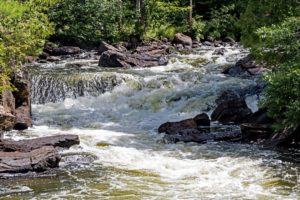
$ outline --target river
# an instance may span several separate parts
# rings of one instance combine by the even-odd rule
[[[225,56],[212,55],[215,48],[201,47],[192,53],[179,55],[171,59],[167,66],[157,66],[149,68],[117,69],[104,69],[97,67],[96,61],[67,59],[62,62],[42,64],[32,72],[32,112],[35,126],[23,132],[8,132],[7,138],[21,139],[60,134],[76,134],[80,136],[81,144],[61,153],[64,158],[59,170],[33,178],[19,177],[1,181],[0,198],[5,199],[160,199],[268,199],[300,199],[300,164],[283,160],[281,154],[275,151],[263,150],[258,146],[254,145],[209,142],[208,144],[182,143],[173,144],[163,139],[163,135],[157,133],[158,126],[167,121],[174,121],[196,116],[203,112],[210,113],[216,105],[215,101],[223,91],[231,90],[246,96],[247,104],[253,111],[257,110],[257,97],[253,91],[259,79],[255,78],[241,78],[225,76],[222,72],[225,67],[234,63],[249,52],[239,47],[226,47]],[[78,68],[65,68],[66,63],[85,62],[85,67]]]

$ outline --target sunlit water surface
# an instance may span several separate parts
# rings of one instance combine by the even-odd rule
[[[227,51],[224,56],[214,56],[212,48],[201,48],[193,53],[172,58],[168,65],[142,69],[99,69],[94,62],[86,61],[86,68],[79,70],[63,70],[64,63],[42,65],[43,70],[34,71],[32,78],[34,127],[21,133],[11,132],[5,137],[17,139],[63,134],[76,134],[80,136],[81,144],[63,152],[64,161],[60,165],[60,169],[54,171],[51,175],[40,175],[35,178],[15,178],[1,181],[0,198],[7,199],[271,199],[300,199],[300,169],[299,164],[282,160],[278,152],[267,150],[261,150],[258,146],[222,143],[213,143],[203,144],[187,143],[169,144],[162,140],[163,135],[157,134],[157,129],[160,124],[167,121],[175,121],[194,116],[202,112],[210,113],[215,106],[215,101],[222,92],[230,89],[240,94],[244,92],[249,106],[253,111],[257,110],[256,101],[253,91],[258,79],[236,78],[223,75],[222,70],[247,54],[247,51],[237,47],[226,47]],[[80,154],[87,159],[68,160],[68,156]],[[89,162],[92,157],[96,157],[95,162]]]

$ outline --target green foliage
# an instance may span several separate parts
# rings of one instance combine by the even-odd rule
[[[268,85],[264,92],[265,98],[261,101],[261,105],[268,108],[269,113],[277,122],[275,128],[280,131],[286,129],[291,131],[295,130],[300,123],[300,63],[296,63],[293,65],[287,65],[277,68],[276,72],[269,73],[265,76],[265,80],[268,82]]]
[[[118,0],[84,0],[86,1],[78,0],[64,0],[63,2],[59,3],[50,10],[49,17],[56,25],[56,36],[61,42],[74,43],[80,45],[93,45],[103,40],[116,41],[125,33],[130,32],[135,29],[129,25],[130,24],[123,20],[123,15],[133,13],[128,10],[124,11],[123,9],[124,5]]]
[[[201,17],[197,16],[194,18],[193,19],[192,24],[192,28],[191,33],[193,37],[194,38],[199,41],[204,38],[203,31],[204,33],[205,24],[201,19]]]
[[[210,19],[207,22],[205,30],[205,34],[211,36],[216,39],[223,37],[230,36],[235,38],[238,34],[240,31],[238,27],[238,19],[235,13],[235,11],[236,7],[234,3],[230,5],[223,5],[220,9],[216,10],[212,10]]]
[[[0,78],[1,80],[0,91],[12,88],[9,82],[10,78],[9,77],[11,73],[17,71],[23,62],[26,60],[27,56],[35,56],[39,54],[44,46],[45,40],[54,30],[52,24],[50,24],[47,17],[44,13],[38,12],[45,9],[44,5],[35,4],[35,1],[31,1],[20,3],[17,1],[8,0],[1,2],[0,7],[1,18],[0,25],[0,68],[1,73]]]
[[[168,2],[160,1],[149,1],[147,5],[148,15],[146,31],[143,39],[163,38],[162,37],[172,40],[177,32],[183,32],[188,30],[187,22],[187,18],[190,8],[187,6],[181,6],[179,1]]]
[[[288,18],[280,24],[267,27],[260,28],[257,32],[259,40],[255,46],[254,53],[261,59],[272,65],[278,66],[272,70],[274,72],[269,73],[264,77],[268,84],[267,88],[264,92],[265,97],[261,103],[262,106],[267,107],[270,114],[278,123],[274,126],[278,130],[286,129],[292,132],[300,123],[300,31],[300,17],[291,17],[293,18]]]
[[[256,33],[259,39],[259,41],[253,45],[252,51],[254,55],[262,60],[267,62],[271,65],[278,65],[284,63],[299,63],[300,61],[300,17],[290,17],[292,18],[287,18],[284,22],[278,25],[274,25],[270,27],[263,27],[257,30]]]
[[[242,40],[243,44],[249,47],[251,47],[257,43],[258,37],[256,33],[255,35],[256,30],[264,26],[270,26],[274,24],[277,24],[281,22],[286,18],[292,16],[299,16],[299,0],[252,0],[248,1],[246,9],[244,13],[242,13],[241,19],[239,23],[241,28]]]

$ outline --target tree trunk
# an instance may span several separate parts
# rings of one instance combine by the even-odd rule
[[[190,0],[190,5],[189,18],[188,23],[189,21],[189,27],[190,31],[189,29],[190,33],[192,32],[193,20],[193,0]]]

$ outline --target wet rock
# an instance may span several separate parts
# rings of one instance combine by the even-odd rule
[[[181,142],[185,142],[185,143],[189,142],[204,143],[215,141],[232,141],[239,140],[241,137],[241,133],[238,131],[215,132],[210,132],[191,128],[191,129],[176,130],[173,134],[169,135],[168,134],[164,136],[164,140],[174,143]]]
[[[171,134],[176,133],[176,131],[181,130],[195,128],[193,129],[197,129],[197,125],[194,119],[188,119],[177,122],[167,122],[163,124],[158,128],[158,132],[160,133],[164,133]]]
[[[27,152],[47,146],[51,146],[57,148],[68,148],[74,145],[76,145],[80,143],[79,138],[77,135],[58,135],[56,136],[43,137],[39,138],[26,140],[14,141],[12,141],[4,140],[0,142],[0,151],[5,152],[12,152],[16,151],[21,152]]]
[[[15,123],[15,116],[9,112],[6,111],[3,106],[0,106],[0,132],[5,131],[11,130],[13,127]]]
[[[57,62],[61,61],[61,58],[57,56],[50,56],[46,58],[47,61],[52,62]]]
[[[269,148],[283,148],[281,147],[288,148],[300,148],[300,124],[296,129],[292,130],[288,128],[282,131],[273,133],[271,137],[269,138],[263,143],[264,147]]]
[[[236,42],[234,39],[228,36],[224,38],[223,41],[224,42],[228,43],[232,45],[234,45]]]
[[[163,65],[167,64],[167,59],[162,57],[157,56],[153,56],[145,54],[127,54],[109,50],[103,53],[102,54],[99,61],[99,66],[106,67],[118,67],[122,68],[137,67],[150,67],[159,65]]]
[[[77,54],[81,53],[81,49],[79,47],[69,46],[54,47],[52,46],[47,46],[44,48],[44,52],[48,53],[50,55],[54,56],[71,55]]]
[[[104,52],[108,51],[108,50],[112,51],[116,51],[117,52],[121,50],[117,48],[116,48],[113,46],[103,41],[102,41],[99,46],[98,51],[98,55],[100,55]]]
[[[238,124],[245,122],[252,113],[252,112],[247,106],[245,99],[241,98],[230,100],[220,103],[214,111],[211,116],[212,121],[218,121],[223,124],[229,124],[233,123]]]
[[[256,63],[250,55],[247,56],[241,59],[233,66],[226,69],[225,69],[223,73],[226,74],[233,76],[244,76],[259,75],[266,71],[267,71],[264,65]]]
[[[0,152],[0,173],[25,173],[31,171],[40,172],[45,171],[51,168],[57,168],[60,160],[60,157],[58,153],[55,149],[55,148],[50,146],[46,146],[31,151],[29,152]]]
[[[214,46],[214,43],[213,42],[205,41],[202,43],[204,46]]]
[[[264,141],[272,135],[274,131],[273,130],[270,124],[259,124],[251,123],[253,124],[248,123],[244,123],[240,125],[242,136],[242,141],[245,142],[258,142],[260,143]]]
[[[210,120],[207,114],[203,113],[204,114],[200,114],[193,118],[187,119],[177,122],[167,122],[163,124],[158,128],[158,132],[161,133],[173,134],[174,133],[179,130],[190,129],[197,129],[199,125],[200,126],[210,126]]]
[[[192,41],[191,37],[188,36],[181,33],[177,33],[176,35],[175,33],[174,43],[178,44],[182,44],[185,47],[192,47],[193,42]]]
[[[14,126],[14,129],[17,130],[24,130],[32,126],[32,121],[30,113],[30,108],[26,104],[23,106],[21,106],[16,109],[16,122]]]
[[[247,123],[264,124],[268,124],[270,125],[274,123],[275,121],[275,120],[268,116],[267,109],[259,109],[258,111],[254,113],[247,119]]]
[[[236,99],[240,98],[240,96],[237,92],[230,90],[226,90],[228,91],[225,91],[220,95],[221,96],[217,98],[215,102],[219,105],[220,104],[227,101]]]
[[[220,48],[216,49],[213,53],[213,55],[224,55],[225,54],[227,50],[224,48]]]
[[[228,68],[223,71],[223,73],[234,77],[238,76],[247,77],[251,75],[246,69],[242,68],[239,66],[232,66]]]
[[[193,119],[195,122],[197,126],[210,126],[210,121],[209,116],[205,113],[201,113],[203,114],[200,114],[193,118]]]
[[[66,163],[83,164],[87,163],[88,164],[93,163],[97,158],[97,156],[87,153],[82,153],[78,154],[74,153],[68,153],[70,154],[66,154],[62,156],[62,160],[61,161]]]

